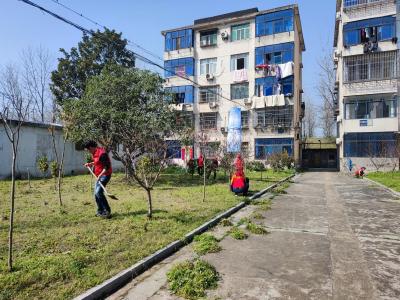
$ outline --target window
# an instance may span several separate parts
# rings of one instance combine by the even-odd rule
[[[200,60],[200,75],[213,74],[217,73],[216,72],[217,64],[217,58],[210,58],[208,59],[204,59]]]
[[[277,106],[275,107],[268,107],[261,109],[256,109],[257,115],[257,127],[266,128],[266,127],[279,129],[280,128],[291,128],[293,121],[293,106]]]
[[[294,30],[293,21],[294,17],[294,13],[293,9],[285,10],[267,14],[256,16],[256,37],[270,35],[285,32],[289,32]]]
[[[349,133],[344,135],[344,157],[395,157],[396,141],[396,134],[391,132],[381,132],[379,133]]]
[[[232,55],[231,58],[231,71],[246,69],[248,69],[248,53],[246,53],[244,54]]]
[[[236,25],[231,27],[231,41],[233,41],[244,40],[249,39],[250,35],[250,25],[248,24],[244,24],[240,25]]]
[[[194,116],[192,112],[182,111],[175,111],[175,121],[177,128],[178,128],[182,129],[187,127],[192,128],[193,128],[194,124]]]
[[[255,139],[255,158],[258,159],[265,159],[269,156],[275,153],[281,153],[286,152],[291,156],[293,152],[293,146],[294,142],[292,138],[272,138],[268,139]]]
[[[216,130],[217,128],[217,113],[201,113],[200,116],[200,126],[201,130],[209,130],[213,129]]]
[[[397,99],[388,99],[382,98],[380,99],[368,99],[352,100],[346,101],[345,106],[345,119],[365,119],[388,118],[395,118],[397,115]]]
[[[231,100],[237,99],[241,99],[248,98],[249,96],[249,87],[248,83],[243,83],[245,84],[232,84],[231,87]]]
[[[194,87],[192,86],[177,86],[173,87],[165,88],[165,92],[167,93],[167,100],[168,100],[172,103],[178,104],[187,103],[193,103]]]
[[[165,76],[166,78],[178,75],[181,76],[194,76],[194,58],[189,57],[191,58],[183,58],[171,60],[168,60],[164,62],[164,66],[166,70],[165,72]]]
[[[364,20],[353,22],[348,23],[343,26],[344,46],[350,46],[360,44],[364,44],[368,42],[375,42],[387,40],[391,40],[395,35],[395,26],[396,18],[391,16],[384,17]]]
[[[214,102],[218,101],[219,87],[217,86],[214,86],[210,87],[203,87],[199,89],[199,102],[201,103],[205,103]]]
[[[294,60],[294,43],[284,43],[282,44],[271,45],[269,46],[257,47],[255,50],[255,65],[272,64],[281,64],[289,62]]]
[[[249,111],[241,111],[241,124],[242,128],[248,128],[249,126]]]
[[[278,94],[290,95],[291,93],[293,96],[294,82],[294,76],[290,76],[281,80],[278,82],[274,76],[268,76],[270,77],[258,78],[255,79],[255,95],[259,97],[262,96],[270,96]]]
[[[245,155],[246,156],[247,156],[249,149],[249,143],[247,142],[242,142],[241,149],[241,153]]]
[[[344,58],[344,82],[347,83],[361,81],[381,80],[388,79],[392,79],[396,78],[397,74],[396,67],[396,58],[397,56],[396,51],[389,51],[385,52],[371,53],[368,54],[352,56],[348,56]]]
[[[191,29],[187,29],[185,30],[175,31],[171,32],[167,32],[165,36],[165,51],[171,51],[176,50],[193,47],[193,30]]]
[[[167,153],[166,157],[170,159],[180,159],[181,157],[181,145],[180,141],[174,140],[168,140],[167,143]]]
[[[213,46],[217,45],[217,36],[218,30],[214,29],[215,30],[211,30],[203,32],[200,33],[200,46],[202,47]]]

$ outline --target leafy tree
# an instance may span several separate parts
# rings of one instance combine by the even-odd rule
[[[98,31],[90,35],[84,34],[81,42],[79,42],[78,47],[72,47],[69,53],[64,49],[59,50],[64,56],[59,61],[57,70],[53,71],[51,75],[52,84],[51,85],[51,90],[56,99],[57,103],[61,105],[67,99],[78,99],[83,96],[88,79],[92,77],[100,74],[104,67],[108,64],[117,64],[126,67],[134,67],[135,63],[134,55],[131,51],[127,49],[127,40],[122,38],[122,33],[118,33],[113,30],[106,29],[102,32]]]
[[[84,96],[80,99],[72,99],[65,102],[64,109],[65,122],[72,139],[77,140],[93,139],[99,142],[113,153],[114,158],[121,161],[127,169],[129,178],[134,180],[146,191],[148,198],[148,217],[152,218],[152,205],[151,192],[162,170],[165,166],[167,149],[165,139],[171,136],[175,123],[175,114],[171,110],[168,102],[164,101],[163,80],[159,75],[148,71],[133,69],[129,69],[116,65],[110,65],[105,68],[100,75],[92,78],[88,82]]]
[[[47,156],[43,155],[45,156],[38,157],[37,162],[37,167],[40,172],[42,172],[44,177],[46,177],[47,173],[49,169],[49,164]]]

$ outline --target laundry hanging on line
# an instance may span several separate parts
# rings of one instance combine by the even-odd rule
[[[241,82],[248,81],[248,74],[246,69],[243,69],[239,70],[235,70],[234,73],[234,82]]]

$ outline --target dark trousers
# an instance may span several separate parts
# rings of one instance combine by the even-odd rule
[[[202,175],[204,170],[204,166],[198,166],[198,174],[201,175]]]
[[[102,213],[107,213],[105,212],[111,213],[111,209],[109,205],[105,196],[104,191],[99,182],[105,187],[110,180],[111,179],[111,175],[109,176],[101,176],[97,182],[96,180],[95,187],[95,192],[94,194],[97,206],[97,212],[101,214]]]

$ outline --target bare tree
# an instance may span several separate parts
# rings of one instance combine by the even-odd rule
[[[8,263],[9,272],[13,270],[13,240],[14,218],[15,196],[16,163],[20,138],[20,133],[21,127],[26,118],[29,108],[30,100],[25,95],[23,86],[21,82],[19,71],[14,65],[7,65],[0,75],[0,93],[2,101],[0,109],[0,120],[3,125],[6,135],[11,144],[13,157],[12,156],[11,177],[10,208],[9,229],[9,240]]]
[[[336,75],[335,73],[333,61],[330,55],[330,52],[325,52],[322,56],[318,61],[319,69],[320,67],[319,77],[320,79],[318,83],[317,88],[319,94],[322,100],[321,112],[320,117],[321,126],[325,137],[330,137],[334,136],[335,122],[335,101],[336,97],[334,92],[334,88]]]
[[[46,115],[50,115],[49,112],[53,109],[52,105],[50,89],[49,87],[51,70],[51,57],[47,49],[40,47],[36,49],[28,48],[22,52],[23,76],[24,85],[27,90],[27,96],[31,98],[32,104],[30,114],[30,118],[35,121],[46,122]]]
[[[305,100],[305,112],[303,121],[304,123],[305,137],[311,137],[315,136],[315,132],[317,127],[317,106],[313,104],[312,100],[308,97],[306,97]]]

